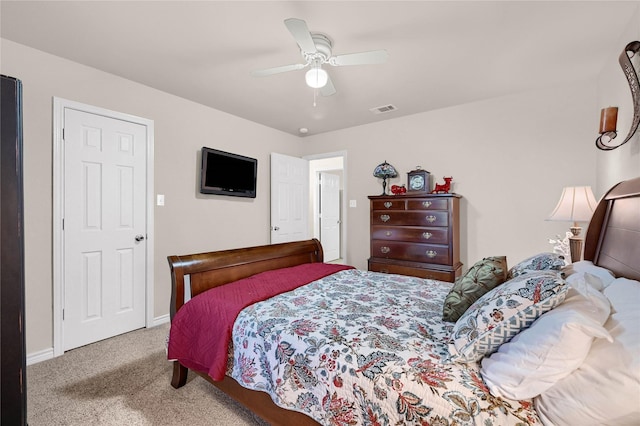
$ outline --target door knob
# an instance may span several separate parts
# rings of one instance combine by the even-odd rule
[[[139,242],[145,239],[145,237],[141,234],[139,234],[135,236],[135,241],[138,242]]]
[[[276,225],[273,229],[274,231],[278,231],[280,228],[277,226]]]

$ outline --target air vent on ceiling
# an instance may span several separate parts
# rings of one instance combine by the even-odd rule
[[[370,111],[375,114],[379,114],[386,113],[393,111],[397,109],[394,105],[388,104],[390,105],[378,106],[380,107],[371,108]]]

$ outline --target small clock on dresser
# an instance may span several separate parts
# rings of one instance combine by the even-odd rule
[[[409,193],[428,193],[430,190],[430,173],[423,169],[418,166],[415,170],[408,172],[408,180],[407,178],[408,185],[407,185]]]

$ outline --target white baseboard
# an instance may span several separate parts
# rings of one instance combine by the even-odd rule
[[[53,348],[49,348],[43,350],[32,353],[27,355],[26,362],[27,365],[31,365],[54,358],[53,353],[54,353]]]
[[[153,327],[160,325],[165,324],[170,322],[170,315],[168,314],[166,314],[159,317],[155,317],[153,321],[152,326]]]
[[[26,364],[30,365],[45,361],[54,358],[54,352],[53,348],[48,348],[28,354],[27,355],[26,360]],[[152,323],[150,327],[158,326],[170,322],[170,314],[166,314],[161,316],[154,318]]]

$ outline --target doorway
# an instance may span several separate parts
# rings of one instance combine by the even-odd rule
[[[310,188],[310,207],[313,232],[314,237],[319,239],[325,249],[325,261],[335,263],[346,263],[346,236],[347,225],[346,204],[346,152],[340,152],[328,153],[305,157],[304,158],[309,160]],[[329,187],[329,194],[336,193],[334,201],[322,203],[323,187],[323,175],[325,179],[324,185],[325,191]]]
[[[80,103],[54,98],[54,350],[54,356],[61,355],[64,351],[153,324],[153,121]]]

